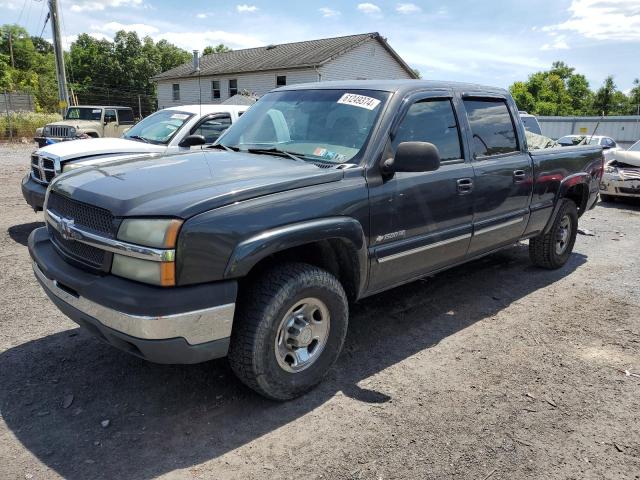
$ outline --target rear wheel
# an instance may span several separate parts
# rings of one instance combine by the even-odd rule
[[[290,263],[273,268],[258,278],[246,292],[239,307],[231,339],[229,358],[232,369],[241,381],[261,395],[277,400],[287,400],[303,394],[319,383],[339,356],[346,335],[348,319],[348,306],[346,294],[338,280],[328,272],[311,265],[296,263]]]
[[[529,240],[529,252],[532,263],[537,266],[548,269],[556,269],[562,267],[570,257],[576,238],[578,222],[577,208],[574,202],[568,199],[562,199],[559,210],[552,226],[548,233],[533,238]]]

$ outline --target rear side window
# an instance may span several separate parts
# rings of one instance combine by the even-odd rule
[[[231,117],[227,115],[220,115],[215,117],[207,119],[201,123],[191,131],[191,134],[201,135],[205,138],[206,144],[213,144],[217,139],[231,124]]]
[[[429,142],[437,147],[442,161],[461,159],[462,156],[458,126],[451,102],[447,99],[439,99],[437,100],[425,100],[417,102],[410,106],[393,139],[392,144],[394,152],[400,143],[412,141]]]
[[[505,101],[497,99],[465,99],[464,103],[471,129],[472,137],[472,150],[474,157],[490,156],[509,153],[518,151],[518,142],[513,122]]]
[[[129,109],[118,109],[118,118],[119,124],[124,125],[133,125],[134,123],[134,118],[133,111]]]

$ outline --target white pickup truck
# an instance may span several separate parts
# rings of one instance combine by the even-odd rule
[[[170,155],[187,152],[191,148],[214,143],[220,135],[250,107],[239,105],[190,105],[173,107],[161,110],[145,118],[131,128],[120,138],[96,138],[57,143],[40,148],[31,154],[30,171],[22,180],[22,193],[28,204],[36,211],[42,210],[47,187],[56,175],[75,168],[103,163],[116,160],[122,160],[130,157]]]

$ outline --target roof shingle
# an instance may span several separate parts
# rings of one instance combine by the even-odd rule
[[[216,75],[311,67],[318,66],[354,48],[366,40],[374,38],[380,41],[407,71],[413,72],[379,34],[375,33],[369,33],[275,45],[211,54],[202,57],[200,61],[200,72],[194,71],[192,62],[188,62],[151,78],[157,80],[193,77],[200,75]]]

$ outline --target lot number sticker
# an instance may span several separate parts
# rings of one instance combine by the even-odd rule
[[[349,93],[345,93],[336,103],[354,106],[367,109],[368,110],[373,110],[380,104],[380,100],[367,96]]]

